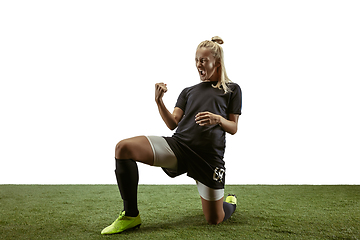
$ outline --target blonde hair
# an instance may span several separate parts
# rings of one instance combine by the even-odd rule
[[[228,88],[227,84],[232,82],[228,77],[226,71],[224,63],[224,55],[222,47],[219,45],[224,43],[224,42],[219,36],[215,36],[210,40],[212,41],[206,40],[202,42],[198,45],[197,50],[203,47],[208,49],[212,52],[214,59],[215,57],[216,62],[219,62],[221,67],[219,70],[220,70],[220,80],[215,86],[213,85],[214,88],[223,89],[225,93],[232,91]]]

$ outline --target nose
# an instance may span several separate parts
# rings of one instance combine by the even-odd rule
[[[201,66],[201,62],[199,61],[196,62],[196,67],[199,68]]]

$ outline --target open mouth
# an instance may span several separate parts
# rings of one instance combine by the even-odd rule
[[[203,76],[201,77],[205,76],[205,71],[199,69],[198,71],[199,71],[200,76]]]

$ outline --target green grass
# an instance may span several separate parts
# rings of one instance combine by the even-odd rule
[[[230,185],[226,186],[225,192],[238,194],[238,207],[231,219],[217,226],[208,225],[204,218],[196,186],[182,185],[172,185],[165,186],[139,185],[139,208],[143,222],[140,230],[125,232],[121,234],[106,236],[100,235],[100,231],[116,219],[122,206],[116,185],[0,185],[0,239],[360,239],[360,186],[349,185],[343,186],[318,186],[304,185],[294,186]]]

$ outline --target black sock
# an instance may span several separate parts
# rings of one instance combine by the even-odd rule
[[[235,204],[231,204],[227,202],[223,202],[223,206],[225,214],[224,220],[222,221],[224,221],[230,218],[230,217],[234,212],[236,208],[236,205]]]
[[[134,217],[138,216],[139,213],[137,205],[137,192],[139,177],[138,172],[138,168],[136,162],[130,159],[116,159],[116,168],[115,172],[120,193],[123,200],[124,206],[125,215],[127,216]]]

